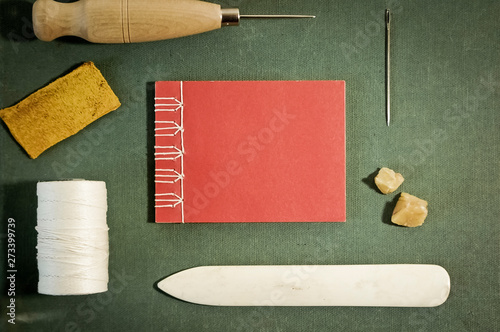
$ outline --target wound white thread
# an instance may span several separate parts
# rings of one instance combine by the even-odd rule
[[[100,293],[108,290],[108,260],[109,254],[108,229],[106,221],[107,203],[105,182],[95,181],[75,180],[70,181],[38,182],[37,187],[38,204],[36,229],[38,233],[37,255],[39,275],[38,292],[47,295],[79,295]]]
[[[172,145],[155,145],[155,160],[157,164],[155,171],[155,184],[174,184],[179,183],[180,191],[180,195],[174,192],[163,192],[155,194],[155,208],[175,208],[181,204],[181,222],[184,223],[184,155],[185,151],[184,146],[184,111],[183,82],[180,80],[180,100],[175,97],[155,97],[155,112],[174,112],[168,116],[176,116],[176,121],[161,119],[163,120],[155,120],[155,137],[158,143],[158,136],[161,139],[180,135],[180,147]],[[180,170],[168,168],[158,168],[158,164],[167,161],[172,161],[180,159]]]

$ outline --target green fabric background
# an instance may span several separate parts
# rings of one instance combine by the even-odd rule
[[[124,105],[41,155],[37,160],[30,160],[2,123],[0,127],[1,189],[0,217],[2,226],[0,275],[5,284],[7,243],[5,234],[8,217],[16,220],[17,233],[16,326],[6,323],[7,289],[2,287],[1,324],[13,331],[456,331],[500,331],[500,232],[500,149],[500,1],[434,1],[372,1],[228,0],[221,3],[224,7],[238,6],[243,13],[301,13],[318,15],[315,20],[245,20],[240,26],[174,40],[128,45],[96,45],[69,38],[48,43],[34,39],[29,26],[31,3],[1,0],[0,41],[1,62],[0,107],[10,106],[84,61],[94,61]],[[249,224],[152,224],[152,83],[157,80],[306,80],[345,80],[347,89],[347,223]],[[369,264],[374,263],[430,263],[445,266],[451,277],[451,295],[440,308],[281,307],[213,307],[190,304],[169,297],[154,288],[156,282],[169,274],[198,265],[247,264]],[[36,236],[36,181],[70,179],[105,180],[108,189],[110,253],[110,291],[101,295],[57,297],[37,295]],[[400,172],[407,178],[400,189],[429,201],[429,215],[423,227],[408,229],[391,225],[389,221],[396,194],[382,196],[372,186],[373,173],[384,165]],[[384,38],[383,13],[386,7],[392,8],[392,125],[386,128],[384,113]]]

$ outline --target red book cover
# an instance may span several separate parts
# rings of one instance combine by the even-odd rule
[[[326,222],[345,221],[346,202],[345,185],[345,81],[161,81],[155,84],[155,220],[159,223],[226,222]]]

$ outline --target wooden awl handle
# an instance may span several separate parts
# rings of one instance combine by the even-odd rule
[[[222,9],[219,5],[202,1],[190,0],[82,0],[72,3],[61,3],[51,0],[37,0],[33,7],[33,18],[34,32],[39,39],[49,41],[62,36],[77,36],[96,43],[125,43],[150,41],[181,37],[217,29],[224,25],[223,14],[227,15],[225,11],[231,11],[234,21],[239,20],[239,13],[237,9]]]

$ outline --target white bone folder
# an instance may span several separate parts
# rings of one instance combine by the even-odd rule
[[[387,307],[435,307],[445,302],[450,292],[450,279],[446,269],[437,265],[415,264],[388,264],[386,265],[283,265],[273,266],[269,265],[251,266],[202,266],[189,269],[173,274],[157,283],[158,288],[170,295],[181,300],[202,305],[227,306],[364,306]]]

